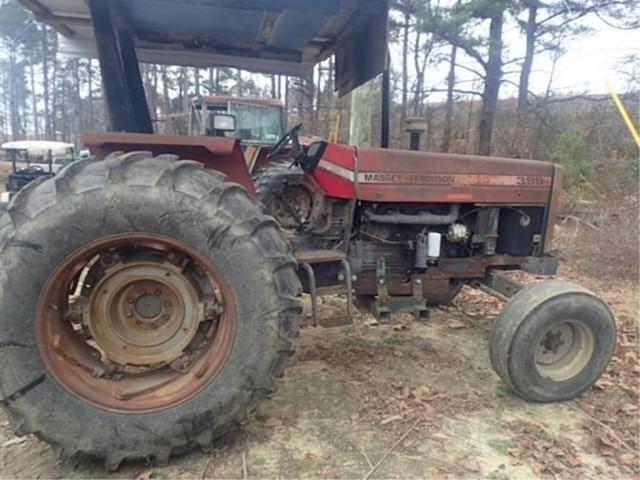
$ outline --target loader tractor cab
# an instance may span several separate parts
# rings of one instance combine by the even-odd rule
[[[285,123],[283,104],[278,100],[215,96],[198,96],[192,100],[189,122],[189,135],[220,136],[239,139],[244,145],[274,145],[282,136]]]

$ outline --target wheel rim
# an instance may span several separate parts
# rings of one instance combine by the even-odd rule
[[[136,233],[110,236],[95,241],[69,255],[49,277],[41,293],[36,314],[36,342],[42,358],[49,371],[64,388],[83,400],[109,410],[140,413],[166,409],[188,400],[204,389],[220,372],[227,361],[235,340],[237,325],[237,313],[232,292],[212,261],[182,242],[161,235]]]
[[[566,381],[578,375],[586,367],[594,352],[595,345],[593,333],[582,321],[574,320],[568,320],[557,323],[548,329],[537,339],[535,350],[535,359],[538,372],[543,376],[557,382]]]

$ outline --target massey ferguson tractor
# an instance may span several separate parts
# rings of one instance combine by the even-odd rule
[[[99,56],[112,133],[86,134],[83,141],[95,158],[70,164],[54,178],[34,180],[15,196],[0,221],[0,395],[12,427],[18,435],[33,434],[51,444],[62,460],[76,454],[105,459],[107,469],[115,469],[123,460],[145,458],[164,464],[171,455],[199,447],[210,450],[213,441],[244,422],[262,399],[272,392],[295,348],[301,295],[346,294],[349,315],[352,301],[383,319],[397,311],[409,311],[426,320],[430,305],[449,301],[464,284],[478,287],[508,300],[491,333],[489,347],[494,370],[516,395],[533,402],[552,402],[573,399],[591,386],[606,368],[615,346],[616,326],[608,306],[579,285],[555,280],[522,286],[504,274],[517,269],[553,275],[558,264],[550,252],[561,181],[560,168],[544,162],[356,147],[323,142],[301,147],[295,126],[270,150],[271,165],[261,171],[254,187],[238,139],[152,135],[137,60],[205,66],[212,63],[289,74],[305,74],[315,62],[336,54],[336,86],[342,94],[385,70],[387,7],[385,0],[295,2],[287,0],[210,0],[206,2],[150,0],[68,2],[61,0],[22,0],[35,16],[60,30],[62,47],[71,53]]]

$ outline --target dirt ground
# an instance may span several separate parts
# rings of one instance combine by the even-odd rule
[[[261,406],[256,416],[239,434],[220,443],[211,454],[196,452],[172,459],[168,467],[158,468],[141,462],[125,464],[116,474],[106,474],[100,463],[84,460],[59,465],[47,445],[32,437],[17,438],[10,432],[5,416],[0,413],[0,478],[128,478],[141,480],[179,478],[474,478],[509,479],[532,478],[636,478],[640,474],[638,432],[639,425],[638,298],[638,199],[630,198],[616,204],[618,215],[565,216],[558,228],[558,243],[563,261],[562,276],[584,284],[606,300],[616,314],[619,327],[619,346],[608,373],[578,401],[543,405],[526,403],[513,395],[490,368],[487,341],[490,325],[502,305],[491,297],[466,287],[452,306],[433,310],[429,322],[419,323],[400,315],[389,325],[377,325],[370,316],[358,316],[355,325],[336,329],[304,328],[301,333],[297,363],[287,371],[275,396]],[[323,311],[328,314],[339,306],[340,298],[326,300]]]

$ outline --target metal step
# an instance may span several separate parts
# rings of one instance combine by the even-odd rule
[[[336,326],[348,324],[352,322],[353,314],[353,294],[352,285],[351,268],[344,252],[335,250],[308,250],[295,252],[295,256],[301,268],[307,275],[311,298],[312,314],[312,323],[314,327],[320,324],[324,326]],[[346,315],[341,315],[334,318],[324,319],[319,318],[317,297],[331,295],[338,295],[343,294],[347,295],[346,311]],[[315,273],[313,269],[313,264],[324,264],[327,263],[339,263],[341,270],[341,275],[344,283],[333,285],[320,287],[316,287],[316,282]]]

